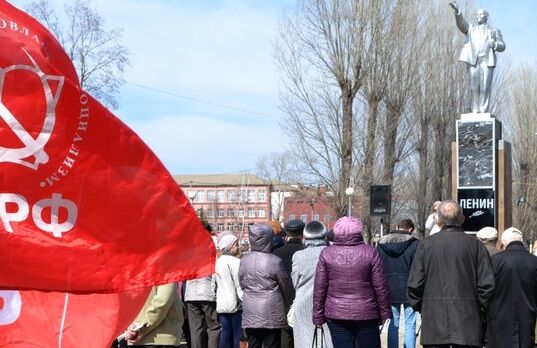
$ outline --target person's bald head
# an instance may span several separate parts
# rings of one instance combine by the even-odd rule
[[[438,208],[437,215],[438,213],[438,226],[450,225],[454,225],[459,226],[464,222],[464,217],[460,206],[457,201],[447,200],[441,203]]]

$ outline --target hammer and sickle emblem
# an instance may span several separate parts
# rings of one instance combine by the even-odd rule
[[[23,49],[26,54],[32,63],[32,65],[26,65],[22,64],[12,65],[5,68],[0,68],[0,116],[22,142],[24,146],[20,148],[9,148],[0,146],[0,162],[9,162],[19,164],[30,168],[36,170],[40,164],[48,163],[49,157],[44,148],[51,136],[55,123],[55,111],[57,103],[59,99],[64,82],[64,76],[49,75],[45,74],[28,52]],[[46,100],[46,110],[43,125],[40,133],[35,139],[24,127],[6,106],[2,100],[4,88],[5,77],[7,73],[16,70],[24,70],[38,75],[43,88]],[[54,94],[48,81],[57,81],[58,85]]]

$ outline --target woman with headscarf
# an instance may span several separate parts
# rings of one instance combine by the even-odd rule
[[[295,348],[311,348],[313,335],[315,328],[311,320],[312,316],[313,302],[313,285],[317,263],[321,252],[327,245],[325,237],[327,232],[325,226],[321,223],[317,221],[312,221],[305,226],[303,233],[304,240],[303,242],[305,249],[297,252],[293,255],[292,264],[292,271],[291,275],[296,294],[293,305],[293,335]],[[331,342],[328,330],[325,324],[325,331],[327,335],[326,348],[332,348]]]
[[[255,224],[249,227],[249,239],[251,247],[251,252],[243,256],[240,261],[239,272],[239,280],[243,293],[243,309],[242,326],[246,332],[249,348],[279,348],[281,344],[281,329],[287,326],[286,309],[291,305],[286,302],[292,289],[292,283],[289,275],[284,266],[282,259],[275,255],[271,254],[271,245],[273,238],[273,232],[272,227],[266,224]]]
[[[334,224],[335,244],[322,250],[318,261],[314,283],[313,302],[313,323],[318,326],[327,322],[334,347],[357,347],[380,348],[381,344],[379,326],[392,316],[388,286],[385,277],[382,261],[376,249],[372,246],[364,243],[362,233],[363,224],[358,218],[350,217],[342,217]]]

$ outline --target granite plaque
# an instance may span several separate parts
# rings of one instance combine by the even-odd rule
[[[465,219],[462,227],[465,231],[476,232],[482,228],[488,226],[495,227],[495,211],[496,204],[495,195],[495,191],[491,189],[458,189],[458,200],[463,212]]]
[[[486,120],[484,121],[457,121],[457,128],[458,158],[458,188],[494,188],[495,158],[495,129],[493,120]]]

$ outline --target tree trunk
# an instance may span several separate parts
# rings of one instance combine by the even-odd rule
[[[348,201],[346,194],[346,189],[351,184],[350,180],[351,176],[352,164],[353,136],[352,130],[353,122],[353,112],[352,105],[354,97],[350,87],[344,88],[341,98],[342,100],[342,125],[341,164],[341,171],[339,177],[339,188],[337,212],[338,216],[345,216],[349,208]]]
[[[429,121],[428,117],[426,115],[422,115],[420,119],[420,136],[418,148],[419,160],[419,172],[417,194],[416,200],[417,202],[417,218],[418,220],[416,224],[419,234],[423,237],[425,233],[425,228],[424,226],[427,215],[428,207],[429,203],[426,198],[427,197],[428,167]]]
[[[363,234],[364,238],[368,243],[371,239],[372,219],[369,213],[370,209],[370,202],[369,197],[370,191],[370,187],[373,183],[374,161],[377,149],[377,143],[376,136],[378,121],[378,111],[380,102],[380,98],[372,97],[368,99],[367,124],[367,129],[365,147],[366,148],[365,153],[362,178],[361,182],[362,202],[362,218],[364,225],[364,229]]]

